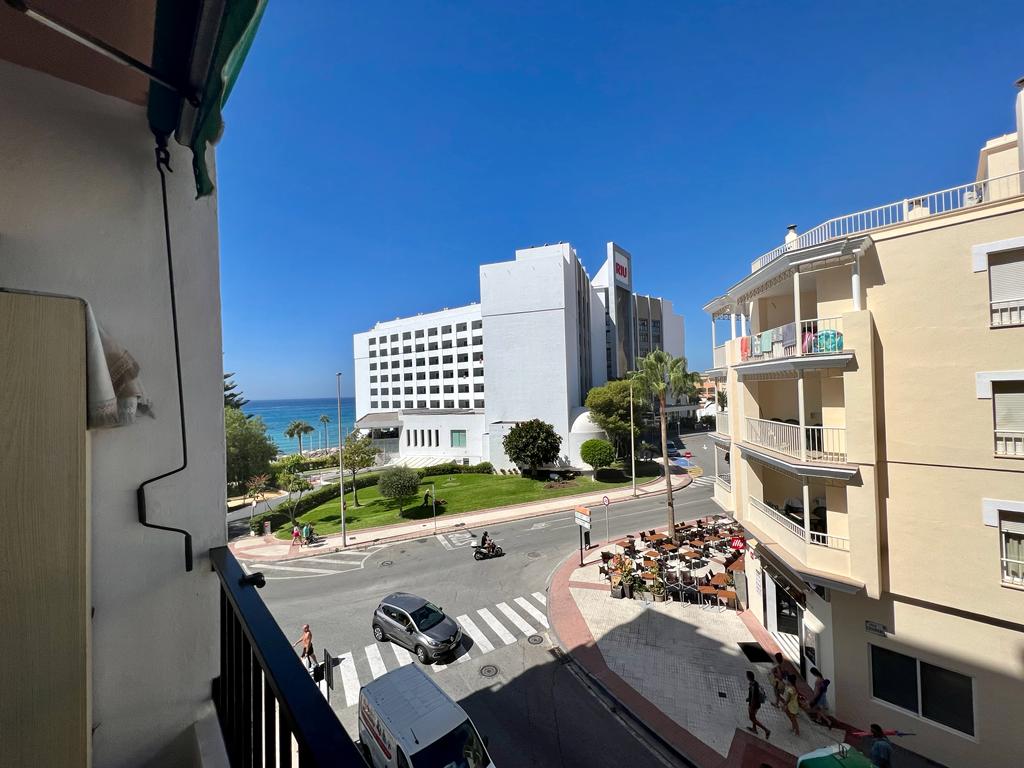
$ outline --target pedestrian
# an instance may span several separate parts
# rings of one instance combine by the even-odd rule
[[[774,695],[774,700],[771,705],[779,709],[782,700],[782,694],[785,687],[785,680],[786,670],[784,666],[784,658],[782,654],[778,652],[774,654],[775,664],[770,671],[771,678]]]
[[[292,540],[291,544],[294,548],[294,546],[301,546],[301,532],[299,527],[297,523],[293,525],[292,536]]]
[[[310,542],[310,525],[307,521],[302,528],[301,535],[301,539],[304,544],[308,546]]]
[[[764,689],[756,679],[753,671],[749,669],[746,673],[748,684],[748,692],[746,700],[748,707],[748,714],[751,724],[747,729],[757,735],[759,726],[764,731],[766,739],[770,739],[770,730],[762,723],[757,718],[757,714],[760,708],[767,698]]]
[[[831,730],[834,726],[834,720],[828,712],[827,693],[831,681],[823,676],[816,667],[812,667],[809,672],[814,679],[813,694],[807,705],[807,711],[809,716],[813,721],[826,726]]]
[[[874,723],[870,725],[871,734],[874,739],[870,753],[871,764],[877,768],[891,768],[892,764],[892,744],[887,737],[879,724]]]
[[[302,645],[302,650],[299,657],[305,660],[307,668],[311,668],[318,663],[313,645],[313,636],[309,624],[304,624],[302,628],[302,632],[299,639],[293,643],[293,647],[301,643]]]
[[[784,691],[782,695],[784,711],[790,722],[793,735],[800,735],[798,719],[797,717],[800,710],[799,697],[796,688],[796,677],[793,673],[786,676]]]

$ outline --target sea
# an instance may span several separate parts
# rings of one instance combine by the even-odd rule
[[[338,402],[336,398],[315,398],[307,399],[252,400],[241,409],[246,415],[259,416],[267,427],[267,433],[277,446],[280,454],[294,454],[299,452],[298,440],[286,437],[284,432],[293,421],[302,420],[314,427],[315,431],[303,437],[302,444],[303,452],[338,446],[338,433],[337,424]],[[341,398],[341,417],[344,434],[348,435],[353,430],[355,419],[355,398]],[[326,415],[330,420],[325,429],[320,420],[321,415]]]

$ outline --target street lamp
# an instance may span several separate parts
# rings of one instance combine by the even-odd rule
[[[339,466],[340,511],[342,538],[342,544],[343,548],[347,548],[347,542],[345,512],[344,466],[343,463],[343,431],[341,401],[341,372],[336,372],[337,392],[337,406],[339,438],[339,450],[338,454]]]

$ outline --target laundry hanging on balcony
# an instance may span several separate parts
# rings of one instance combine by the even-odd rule
[[[87,303],[86,308],[87,418],[87,428],[93,429],[117,427],[134,423],[140,413],[153,417],[152,405],[143,388],[139,378],[140,366],[130,353],[114,339],[104,332],[96,320],[91,307]]]

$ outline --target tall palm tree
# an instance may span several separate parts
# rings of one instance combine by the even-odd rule
[[[305,421],[297,420],[292,422],[284,432],[285,436],[298,439],[299,454],[302,455],[302,439],[303,435],[310,434],[316,430]]]
[[[324,433],[324,446],[325,450],[329,448],[329,442],[328,425],[331,421],[330,417],[326,414],[322,414],[319,418],[320,423],[323,425]]]
[[[669,354],[661,350],[657,350],[638,360],[638,370],[630,373],[630,379],[643,395],[650,400],[657,399],[660,412],[661,440],[661,449],[665,471],[665,479],[667,498],[669,534],[674,542],[679,541],[675,526],[674,506],[667,451],[667,421],[666,404],[669,397],[691,396],[695,394],[700,378],[700,374],[688,371],[685,357],[674,358]]]

